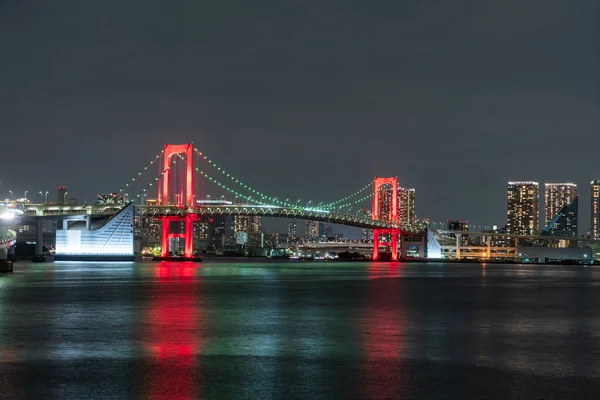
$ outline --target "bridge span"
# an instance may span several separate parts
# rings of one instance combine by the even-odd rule
[[[187,208],[183,206],[167,205],[134,205],[135,216],[152,217],[184,217],[191,214],[197,215],[198,217],[223,215],[232,216],[255,216],[296,219],[312,220],[369,229],[399,229],[410,232],[418,232],[416,227],[404,227],[399,224],[390,223],[386,221],[374,220],[365,216],[352,215],[331,211],[307,208],[297,208],[266,205],[244,205],[206,205]],[[61,219],[68,216],[85,215],[99,217],[116,215],[125,206],[113,205],[80,205],[70,206],[48,205],[32,205],[23,206],[25,220],[32,218],[55,219]]]

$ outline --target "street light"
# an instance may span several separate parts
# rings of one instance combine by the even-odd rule
[[[66,204],[67,204],[67,198],[68,192],[65,191],[64,196],[63,203]]]
[[[10,200],[12,200],[13,194],[14,193],[10,190],[9,189],[10,196]]]
[[[45,203],[48,203],[48,193],[50,192],[46,191],[45,194]]]
[[[43,192],[41,191],[39,191],[40,197],[40,203],[43,203]]]
[[[24,193],[24,198],[27,199],[27,195],[28,191],[26,190]]]

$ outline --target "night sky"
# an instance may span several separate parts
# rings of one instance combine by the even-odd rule
[[[54,201],[57,185],[67,185],[70,196],[92,201],[96,193],[117,190],[158,153],[164,143],[194,142],[203,152],[250,185],[277,197],[330,202],[362,187],[375,176],[398,175],[401,185],[416,188],[416,215],[434,220],[467,219],[476,224],[505,224],[506,212],[506,184],[507,180],[572,181],[579,185],[581,234],[589,228],[589,181],[600,178],[600,2],[594,0],[351,1],[305,0],[232,1],[82,0],[0,0],[0,135],[3,143],[0,159],[0,196],[49,190]]]

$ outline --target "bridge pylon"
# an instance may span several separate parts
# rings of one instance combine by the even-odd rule
[[[399,223],[398,206],[398,181],[396,176],[392,177],[376,177],[374,181],[374,193],[372,207],[372,216],[373,220],[383,220],[394,225]],[[380,260],[380,254],[379,250],[380,246],[389,246],[391,249],[391,259],[396,262],[399,258],[398,249],[398,243],[400,232],[400,228],[379,228],[373,230],[373,260]],[[391,190],[386,194],[380,190],[383,185],[391,185]]]
[[[161,254],[160,259],[165,260],[174,259],[195,260],[193,244],[193,228],[194,222],[198,220],[198,216],[193,212],[187,212],[195,207],[196,200],[194,170],[194,147],[192,142],[187,144],[165,144],[162,170],[162,178],[159,182],[158,193],[158,205],[173,205],[186,208],[186,214],[182,216],[163,216],[158,218],[161,220]],[[178,187],[175,181],[172,189],[171,184],[172,172],[170,166],[172,157],[177,156],[178,158],[180,154],[185,154],[186,169],[185,174],[185,179],[180,182],[179,186],[183,186],[185,182],[185,197],[183,187]],[[169,243],[172,238],[184,238],[184,257],[171,257],[169,250]],[[171,233],[171,222],[177,222],[184,223],[184,233]]]

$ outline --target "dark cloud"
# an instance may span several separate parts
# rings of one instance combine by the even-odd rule
[[[579,184],[584,220],[588,214],[589,180],[600,178],[596,155],[600,140],[600,42],[598,29],[600,5],[596,0],[416,1],[178,1],[64,1],[0,0],[0,128],[4,150],[0,163],[5,189],[37,191],[65,183],[79,198],[114,189],[127,180],[167,142],[196,142],[207,154],[252,185],[280,197],[332,200],[351,192],[376,175],[398,174],[403,184],[417,188],[417,214],[437,220],[460,218],[484,224],[503,223],[505,216],[505,184],[508,179],[534,179],[541,182],[570,180]]]

